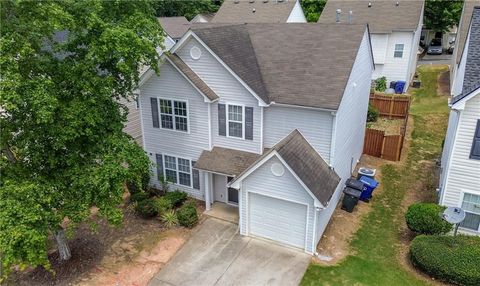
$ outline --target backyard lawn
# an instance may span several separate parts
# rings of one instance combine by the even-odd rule
[[[404,201],[408,196],[412,200],[433,200],[433,179],[434,160],[438,158],[441,152],[442,141],[446,130],[448,117],[447,96],[437,95],[437,79],[439,74],[449,68],[445,66],[423,66],[418,69],[418,73],[422,82],[422,88],[412,92],[414,97],[410,111],[411,117],[414,121],[410,147],[403,149],[408,153],[408,157],[399,164],[391,164],[387,163],[381,167],[383,191],[371,203],[372,210],[363,218],[361,226],[350,243],[350,255],[336,265],[326,266],[311,264],[304,275],[301,285],[427,285],[431,283],[429,279],[417,273],[405,264],[405,245],[410,242],[403,237],[405,206]]]

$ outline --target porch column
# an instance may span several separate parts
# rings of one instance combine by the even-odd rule
[[[205,190],[205,195],[206,211],[210,210],[211,208],[211,177],[209,172],[204,172]]]

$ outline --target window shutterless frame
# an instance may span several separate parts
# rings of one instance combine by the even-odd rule
[[[404,44],[395,44],[394,54],[394,58],[403,58],[404,48]]]
[[[162,154],[163,158],[163,173],[165,180],[172,176],[167,176],[167,171],[175,172],[175,176],[173,184],[179,186],[193,188],[193,167],[191,158],[178,157],[173,155],[167,154]],[[188,174],[189,185],[183,184],[180,183],[181,174]],[[185,167],[184,161],[188,161],[189,172],[187,173],[184,168],[182,171],[180,167],[181,166]],[[175,166],[176,167],[172,168],[173,162],[169,163],[173,157]]]
[[[467,216],[474,216],[479,217],[478,221],[479,220],[480,220],[480,195],[479,194],[471,193],[467,191],[462,191],[461,194],[460,206],[465,212]],[[477,227],[477,229],[469,228],[471,227],[462,226],[462,223],[463,223],[469,218],[466,218],[461,224],[460,222],[460,227],[467,230],[476,232],[480,232],[480,222],[479,223]],[[468,204],[473,205],[478,209],[476,210],[471,210],[471,208],[468,208],[464,207],[464,204]],[[478,204],[470,200],[474,197],[478,197]],[[467,201],[465,201],[467,195],[471,199]]]
[[[245,140],[245,107],[243,104],[225,103],[226,123],[226,137],[231,138],[233,138]],[[243,125],[241,127],[242,136],[240,137],[231,135],[230,127],[230,123],[239,124]],[[237,108],[239,107],[241,111],[241,120],[230,119],[230,107]]]
[[[190,132],[190,128],[189,105],[187,100],[174,99],[162,97],[158,97],[157,101],[159,113],[159,129],[174,131],[189,134]],[[167,117],[171,117],[171,122],[172,128],[164,127],[164,122],[167,122],[162,119]],[[162,111],[162,104],[165,103],[166,107],[171,112],[165,112],[165,107]],[[185,126],[187,130],[183,130],[179,128],[176,128],[180,125]],[[182,114],[175,114],[178,112],[182,112]],[[186,123],[180,122],[186,120]]]

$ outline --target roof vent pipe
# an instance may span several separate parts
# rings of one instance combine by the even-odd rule
[[[240,0],[234,0],[234,4],[238,4]]]
[[[339,23],[340,23],[340,21],[341,9],[337,9],[336,12],[336,22]]]
[[[267,3],[269,1],[267,0],[263,0],[263,3]]]
[[[249,3],[254,3],[254,0],[249,0]]]
[[[255,13],[256,11],[256,9],[254,7],[252,10],[252,13]]]
[[[372,5],[372,3],[370,1],[368,4],[369,9]]]
[[[396,6],[399,6],[399,1],[397,1],[396,4]]]
[[[348,16],[348,23],[351,24],[352,24],[352,15],[353,13],[350,9]]]

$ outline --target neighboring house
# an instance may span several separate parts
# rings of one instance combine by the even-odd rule
[[[158,17],[157,19],[159,23],[163,29],[166,35],[164,42],[165,50],[170,50],[173,46],[189,29],[191,24],[186,18],[182,16],[176,17]]]
[[[210,13],[206,14],[199,14],[197,15],[191,20],[190,21],[191,24],[198,23],[207,23],[211,22],[213,18],[215,15],[215,13]]]
[[[480,5],[472,9],[471,21],[468,29],[463,51],[457,51],[462,54],[456,71],[454,84],[452,90],[452,97],[449,104],[451,111],[441,162],[440,195],[439,203],[442,205],[460,207],[467,212],[466,220],[460,224],[462,230],[480,235]]]
[[[340,23],[345,23],[349,21],[349,15],[351,10],[351,23],[368,23],[371,35],[371,40],[375,63],[375,70],[372,75],[373,80],[385,76],[388,82],[395,81],[407,81],[406,90],[415,73],[417,61],[417,54],[423,22],[424,1],[402,1],[382,0],[378,1],[372,0],[367,1],[363,0],[352,1],[350,0],[328,0],[317,23],[336,23],[338,18]],[[337,9],[341,10],[339,18],[337,16]]]
[[[449,31],[444,33],[433,30],[427,29],[422,29],[421,33],[420,44],[422,44],[426,47],[430,44],[431,40],[435,39],[436,38],[441,38],[442,40],[442,47],[445,52],[450,46],[450,43],[455,42],[455,41],[457,34],[458,29],[455,25],[454,27],[450,28]]]
[[[374,67],[367,25],[281,24],[234,24],[215,26],[193,26],[163,59],[160,76],[151,71],[145,72],[139,88],[145,151],[156,167],[150,184],[159,188],[161,177],[173,181],[171,189],[179,189],[198,199],[205,201],[207,212],[214,202],[224,203],[239,209],[240,234],[263,237],[302,249],[308,253],[314,253],[318,242],[340,198],[345,180],[349,178],[362,153],[371,76]]]
[[[237,0],[225,0],[213,18],[212,23],[307,23],[299,0],[271,0],[267,1],[259,0],[255,1]]]
[[[458,27],[457,34],[455,42],[455,46],[451,61],[450,76],[450,86],[452,87],[454,86],[455,78],[457,71],[462,55],[464,51],[465,44],[470,26],[470,22],[472,18],[472,13],[475,6],[480,6],[480,0],[470,0],[468,1],[464,1],[464,4],[460,21]],[[455,91],[451,92],[457,94],[460,93],[457,87]]]

